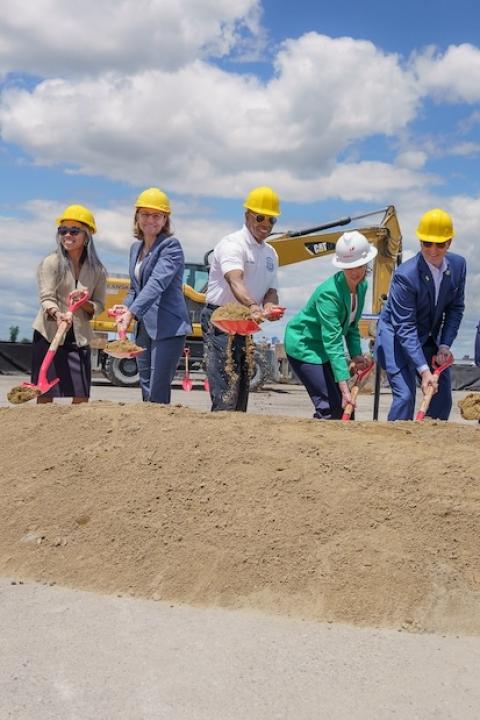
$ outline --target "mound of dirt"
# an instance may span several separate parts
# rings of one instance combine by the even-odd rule
[[[470,393],[462,400],[458,402],[461,414],[464,419],[471,420],[480,420],[480,393]]]
[[[310,420],[223,413],[207,414],[180,407],[94,403],[80,406],[20,406],[0,409],[1,437],[0,573],[6,577],[58,583],[79,588],[201,605],[252,608],[313,619],[430,631],[480,633],[480,560],[478,550],[480,487],[478,483],[480,428],[442,423],[321,423]]]

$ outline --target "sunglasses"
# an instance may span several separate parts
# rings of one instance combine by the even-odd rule
[[[428,248],[435,246],[442,249],[446,247],[449,242],[449,241],[440,242],[422,241],[422,246]]]
[[[65,226],[60,226],[57,231],[59,236],[67,236],[65,235],[69,234],[72,236],[76,236],[84,232],[82,229],[75,227],[70,228]]]
[[[256,221],[259,223],[263,223],[267,217],[271,226],[274,226],[277,221],[277,218],[275,217],[258,214],[254,216]]]

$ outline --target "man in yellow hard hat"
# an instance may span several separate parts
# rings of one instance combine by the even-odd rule
[[[449,252],[454,234],[452,219],[443,209],[435,208],[426,212],[420,220],[416,233],[420,241],[420,252],[398,267],[393,277],[388,299],[382,311],[378,326],[376,347],[379,362],[386,371],[393,395],[393,402],[388,416],[389,420],[413,420],[415,405],[417,375],[421,380],[421,387],[424,395],[433,388],[434,394],[427,413],[432,418],[448,420],[452,404],[450,370],[445,370],[439,376],[432,373],[432,358],[436,356],[437,363],[441,366],[452,359],[451,346],[457,335],[464,311],[464,296],[466,273],[466,262],[462,256]]]
[[[253,319],[261,320],[270,315],[275,308],[281,316],[278,304],[277,281],[278,256],[275,250],[266,242],[280,214],[279,196],[272,188],[264,186],[255,188],[249,192],[244,203],[245,221],[242,229],[226,236],[215,247],[210,269],[205,308],[202,313],[202,327],[206,353],[208,379],[213,411],[225,410],[246,412],[249,392],[249,375],[246,336],[234,335],[231,341],[231,358],[227,352],[228,335],[215,328],[209,320],[215,309],[229,303],[238,303],[249,308]]]

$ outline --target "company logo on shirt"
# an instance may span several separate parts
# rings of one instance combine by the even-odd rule
[[[266,269],[271,272],[273,272],[274,268],[274,263],[272,258],[271,257],[267,257],[266,260]]]

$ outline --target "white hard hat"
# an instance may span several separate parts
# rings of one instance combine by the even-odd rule
[[[336,267],[346,269],[359,267],[367,264],[377,256],[378,252],[376,247],[370,244],[366,237],[358,231],[350,231],[345,233],[338,239],[335,249],[335,254],[332,260],[332,264]]]

